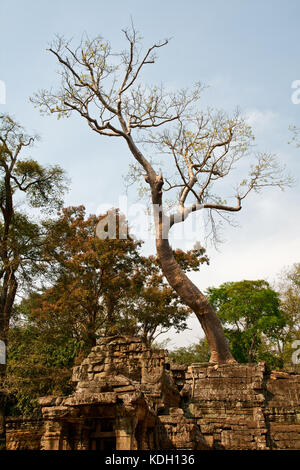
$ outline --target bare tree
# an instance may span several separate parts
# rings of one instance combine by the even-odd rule
[[[46,113],[56,113],[59,117],[68,116],[74,111],[84,118],[93,131],[105,136],[123,138],[135,160],[136,175],[142,174],[149,186],[155,217],[157,255],[167,280],[181,298],[196,314],[206,335],[210,348],[212,362],[233,362],[219,319],[203,294],[186,275],[175,260],[168,239],[169,230],[174,224],[184,221],[191,213],[201,209],[207,209],[214,224],[213,213],[232,213],[240,210],[242,201],[251,190],[258,191],[265,186],[284,186],[290,182],[284,176],[273,155],[261,154],[257,156],[248,176],[235,191],[236,205],[229,205],[218,196],[215,186],[231,175],[236,163],[248,154],[253,137],[251,131],[238,112],[229,118],[224,112],[207,111],[201,113],[198,108],[203,86],[197,83],[191,90],[170,91],[163,86],[145,86],[140,79],[141,73],[147,65],[155,63],[157,50],[167,45],[168,39],[154,44],[144,52],[136,32],[133,28],[124,32],[128,47],[126,51],[117,54],[112,51],[111,46],[100,37],[93,39],[83,38],[77,49],[72,49],[70,43],[58,36],[49,50],[57,59],[60,64],[61,87],[56,91],[40,90],[31,100]],[[163,208],[163,197],[166,192],[174,194],[173,199],[177,209],[172,213],[167,213]],[[157,164],[154,160],[154,150],[161,153],[163,170],[157,170]]]

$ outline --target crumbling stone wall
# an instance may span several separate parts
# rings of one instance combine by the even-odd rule
[[[40,448],[40,444],[41,438],[44,432],[44,422],[40,419],[33,419],[22,417],[7,417],[6,420],[6,444],[7,450],[36,450]]]
[[[264,411],[265,418],[268,430],[268,445],[274,449],[300,449],[300,374],[275,371],[271,371],[265,384],[265,393],[266,401]]]
[[[45,427],[41,442],[41,449],[93,449],[106,450],[111,447],[121,450],[176,448],[184,448],[199,449],[208,447],[195,421],[185,417],[180,405],[181,396],[169,370],[166,350],[151,350],[137,338],[120,336],[104,339],[95,347],[81,365],[74,368],[72,380],[77,384],[75,393],[67,397],[45,397],[40,400]],[[109,431],[105,430],[105,424],[108,420],[112,423]]]
[[[300,449],[300,374],[284,372],[268,371],[264,363],[254,364],[234,364],[214,365],[209,363],[195,364],[189,367],[170,363],[166,350],[151,350],[137,338],[119,336],[104,339],[95,347],[81,365],[73,369],[73,380],[76,384],[75,392],[67,397],[45,397],[40,399],[44,425],[43,429],[33,426],[32,448],[49,449],[92,449],[107,450],[111,449],[128,450],[142,449],[161,450],[175,449],[183,450],[227,449]],[[22,449],[29,445],[26,436],[30,426],[9,427],[8,438],[9,448]]]
[[[177,365],[172,366],[173,377],[180,386],[184,385],[180,391],[184,401],[183,408],[186,416],[193,418],[199,427],[207,443],[213,449],[300,449],[300,374],[274,371],[268,372],[264,363],[258,364],[225,364],[221,365],[203,364],[194,364],[190,367],[186,367],[183,375],[182,367],[178,370]]]

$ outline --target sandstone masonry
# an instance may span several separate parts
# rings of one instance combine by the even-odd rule
[[[216,365],[209,363],[194,364],[189,367],[171,363],[165,350],[151,350],[137,338],[118,336],[103,339],[91,352],[81,365],[74,368],[72,380],[76,383],[75,393],[67,397],[44,397],[40,399],[43,420],[39,422],[22,421],[18,424],[8,420],[7,431],[8,449],[37,449],[56,450],[60,449],[131,450],[141,449],[148,450],[263,449],[300,449],[300,374],[274,371],[268,372],[264,363],[254,364],[232,364]]]

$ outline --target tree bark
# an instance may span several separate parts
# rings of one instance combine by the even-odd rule
[[[4,278],[1,291],[0,302],[1,313],[0,314],[0,340],[4,342],[6,350],[7,352],[9,325],[18,284],[13,271],[8,274],[6,271]],[[5,359],[5,364],[0,364],[0,450],[6,449],[6,418],[5,413],[6,393],[5,389],[6,369],[6,356]]]
[[[186,275],[180,267],[174,257],[172,249],[169,244],[168,235],[169,230],[168,225],[168,217],[164,216],[162,208],[162,194],[161,190],[163,182],[162,178],[156,176],[155,182],[150,180],[150,184],[152,192],[152,200],[155,211],[159,207],[159,211],[154,214],[156,231],[156,247],[158,259],[161,265],[162,270],[171,287],[176,291],[179,296],[191,309],[197,317],[205,333],[210,349],[210,362],[215,363],[227,363],[236,362],[232,355],[220,321],[214,310],[204,295]]]
[[[152,204],[154,212],[154,219],[156,234],[156,247],[158,259],[161,265],[162,270],[171,287],[175,290],[181,299],[190,307],[197,317],[203,329],[207,339],[211,353],[210,358],[210,362],[217,363],[227,363],[236,362],[232,355],[220,321],[212,307],[206,298],[202,293],[184,273],[174,258],[173,253],[168,241],[169,225],[170,219],[163,213],[162,202],[162,189],[164,182],[162,174],[157,174],[151,165],[139,150],[133,141],[131,137],[127,136],[126,139],[130,150],[134,157],[146,172],[145,181],[149,184],[151,191]]]
[[[0,364],[0,451],[6,449],[6,428],[5,409],[5,394],[4,389],[5,369],[5,365]]]
[[[5,389],[6,367],[6,356],[5,359],[5,364],[0,363],[0,450],[6,450],[6,419],[5,412],[6,394]],[[7,327],[6,322],[1,319],[0,324],[0,341],[4,341],[5,347],[7,347]]]
[[[170,284],[180,297],[192,310],[198,318],[206,336],[210,349],[211,354],[210,358],[210,362],[216,363],[235,362],[231,353],[220,321],[212,307],[206,298],[181,269],[175,259],[171,248],[167,239],[156,238],[156,243],[157,255],[164,274]]]

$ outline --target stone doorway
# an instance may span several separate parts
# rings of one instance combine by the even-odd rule
[[[97,438],[91,438],[90,441],[89,450],[105,451],[109,451],[116,450],[116,438],[114,437],[99,437]]]
[[[94,450],[107,451],[116,450],[116,445],[115,424],[114,419],[96,419],[93,424],[92,432],[90,433],[89,440],[89,449]]]

